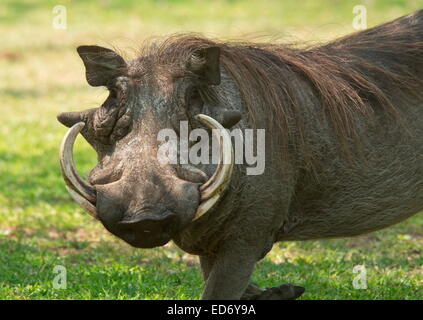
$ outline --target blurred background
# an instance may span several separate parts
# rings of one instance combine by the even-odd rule
[[[196,257],[185,254],[172,244],[153,250],[135,250],[107,233],[102,226],[91,218],[70,200],[60,176],[58,164],[58,147],[66,129],[56,121],[56,114],[63,111],[79,110],[100,106],[107,94],[105,89],[89,87],[85,80],[85,71],[75,49],[80,44],[95,44],[117,48],[128,58],[133,58],[144,39],[180,32],[197,32],[227,40],[244,40],[315,44],[353,32],[354,6],[365,6],[368,28],[422,8],[423,0],[373,0],[363,1],[329,0],[325,1],[305,0],[128,0],[70,1],[1,0],[0,6],[0,299],[87,299],[91,298],[126,299],[197,299],[201,296],[202,282]],[[387,230],[352,239],[278,244],[258,266],[253,278],[261,287],[290,283],[307,287],[302,299],[423,299],[423,293],[423,219],[421,214]],[[76,145],[76,162],[82,174],[95,165],[95,154],[81,138]],[[353,272],[355,265],[365,265],[367,273],[367,289],[355,290],[352,283],[357,274]],[[66,288],[54,288],[58,265],[67,269]]]

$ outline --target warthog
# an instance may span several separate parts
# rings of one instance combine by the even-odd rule
[[[143,248],[161,246],[172,240],[186,252],[199,256],[205,284],[204,299],[292,299],[302,294],[303,288],[289,284],[263,289],[249,282],[255,264],[269,252],[275,242],[354,236],[391,226],[423,210],[423,9],[391,22],[341,38],[327,44],[308,48],[300,48],[277,44],[221,42],[190,34],[177,35],[147,43],[138,58],[127,62],[112,50],[97,46],[80,46],[77,50],[85,65],[87,82],[92,86],[106,86],[111,93],[100,107],[79,112],[63,113],[58,116],[59,121],[70,128],[62,143],[61,154],[62,170],[69,192],[76,201],[103,224],[107,230],[133,246]],[[220,162],[216,164],[162,164],[157,157],[160,144],[157,138],[161,129],[173,129],[178,133],[180,121],[188,121],[190,128],[220,129]],[[224,128],[265,128],[265,169],[262,175],[246,175],[247,164],[234,164],[231,137]],[[79,131],[98,154],[98,165],[90,171],[87,182],[76,173],[72,158],[72,145]]]

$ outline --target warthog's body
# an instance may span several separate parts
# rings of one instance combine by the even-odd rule
[[[205,39],[188,36],[177,37],[157,49],[151,49],[145,57],[129,64],[129,71],[148,61],[157,67],[171,56],[185,57],[180,51],[191,52],[194,47],[220,46],[221,81],[218,86],[199,86],[203,96],[212,93],[221,97],[218,103],[205,103],[201,109],[187,112],[187,119],[191,121],[191,114],[205,113],[219,120],[223,109],[240,111],[242,117],[237,128],[251,128],[251,121],[259,128],[266,128],[266,169],[263,175],[245,175],[245,165],[235,165],[230,186],[219,205],[196,221],[187,223],[171,237],[185,251],[199,255],[206,282],[204,298],[294,298],[303,292],[298,288],[289,286],[263,290],[248,284],[255,263],[266,255],[276,241],[316,239],[359,235],[392,225],[423,210],[423,10],[395,21],[336,41],[325,46],[303,50],[296,50],[274,45],[218,44]],[[136,161],[131,150],[131,156],[126,157],[127,167],[143,165],[137,172],[143,177],[129,180],[140,185],[151,176],[143,172],[157,165]],[[170,108],[163,113],[153,105],[157,114],[171,120],[177,113]],[[211,164],[200,168],[210,176],[215,168]],[[132,196],[114,191],[114,195],[132,201]],[[124,154],[117,146],[109,155]],[[68,125],[75,123],[62,117],[61,121]],[[94,145],[89,132],[82,133]],[[104,157],[98,147],[101,162]],[[147,126],[156,126],[137,120]],[[148,139],[144,130],[142,139]],[[149,69],[152,74],[159,69]],[[107,184],[100,186],[107,191]]]

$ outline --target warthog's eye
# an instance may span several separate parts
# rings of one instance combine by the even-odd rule
[[[124,93],[121,89],[113,87],[109,87],[109,96],[103,104],[97,111],[94,116],[94,128],[97,138],[104,144],[110,144],[120,139],[126,135],[130,128],[131,120],[130,109],[126,106]]]
[[[121,98],[122,94],[120,90],[119,89],[112,87],[110,87],[108,88],[110,96],[112,99],[116,99],[119,100]]]

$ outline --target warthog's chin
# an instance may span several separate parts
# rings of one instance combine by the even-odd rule
[[[108,229],[109,231],[120,239],[124,241],[130,245],[136,248],[153,248],[162,246],[168,243],[172,238],[169,234],[151,235],[145,235],[134,233],[117,233],[112,231]]]
[[[172,238],[181,228],[181,220],[178,215],[171,211],[166,211],[161,214],[151,214],[143,215],[137,218],[129,220],[123,220],[116,222],[109,223],[102,219],[100,219],[106,229],[116,236],[133,246],[139,248],[150,248],[162,246],[169,242]]]
[[[124,241],[136,248],[146,248],[144,249],[159,247],[164,245],[168,243],[171,239],[172,238],[167,238],[163,239],[156,239],[153,241],[145,241],[137,239],[134,239],[134,241],[130,240],[126,240]]]
[[[150,236],[152,235],[146,236],[142,236],[138,234],[128,234],[126,235],[115,235],[127,243],[136,248],[153,248],[162,246],[168,243],[172,238],[172,236],[165,234]]]

